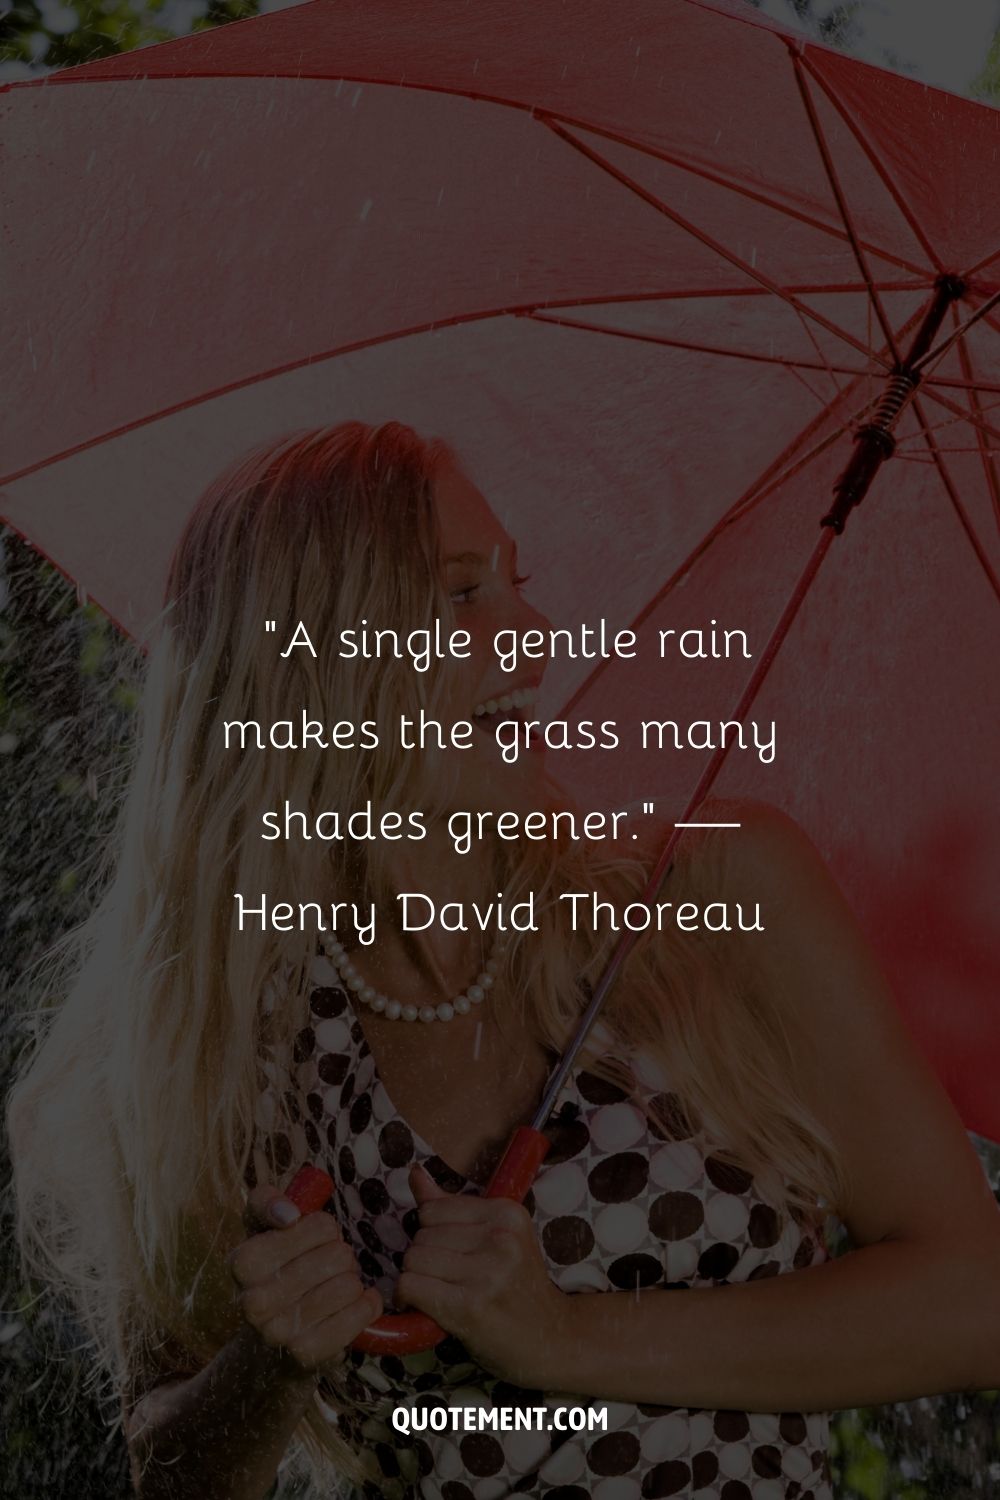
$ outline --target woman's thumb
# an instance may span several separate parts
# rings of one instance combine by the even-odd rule
[[[258,1184],[248,1196],[243,1215],[245,1227],[250,1234],[269,1229],[287,1227],[301,1217],[299,1208],[273,1184]]]
[[[409,1179],[411,1189],[418,1205],[432,1200],[449,1196],[446,1191],[435,1182],[426,1169],[420,1163],[414,1163],[410,1170]]]

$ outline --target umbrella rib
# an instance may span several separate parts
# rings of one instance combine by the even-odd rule
[[[901,214],[922,247],[938,274],[944,274],[945,268],[936,251],[899,188],[840,98],[820,72],[816,70],[808,56],[801,56],[800,64],[811,76],[826,95],[855,138],[884,185]]]
[[[955,344],[960,341],[969,329],[982,318],[990,321],[988,316],[991,311],[1000,301],[1000,289],[981,306],[973,311],[963,323],[957,323],[953,332],[939,344],[933,347],[917,361],[913,368],[918,371],[922,371],[929,361],[933,361],[932,369]]]
[[[690,293],[658,293],[597,297],[586,299],[535,301],[473,311],[436,319],[360,339],[304,356],[209,389],[133,419],[114,428],[81,441],[45,458],[0,476],[0,486],[10,484],[158,421],[167,419],[205,403],[315,364],[321,363],[396,340],[503,316],[528,316],[545,307],[599,305],[684,296],[716,295],[697,291]],[[768,295],[768,288],[754,287],[737,290],[724,290],[721,295]]]
[[[950,389],[965,390],[974,389],[979,392],[994,394],[1000,393],[1000,383],[986,381],[970,380],[961,378],[929,375],[925,377],[922,386],[938,386]]]
[[[820,428],[840,398],[836,398],[812,419],[716,522],[630,622],[630,628],[637,631],[725,530],[745,516],[767,497],[802,471],[842,436],[859,414],[855,413],[793,462],[789,462],[805,441]],[[591,670],[560,711],[561,716],[571,712],[607,668],[609,662],[601,661]]]
[[[983,432],[988,436],[1000,444],[1000,429],[984,421],[979,415],[974,413],[967,408],[962,407],[941,394],[939,390],[934,390],[921,385],[919,389],[927,397],[946,409],[963,422],[969,423],[978,430]]]
[[[824,528],[782,609],[781,613],[747,679],[730,717],[735,722],[742,723],[756,699],[828,552],[836,533],[832,529]],[[623,934],[609,959],[592,994],[573,1039],[561,1058],[532,1123],[535,1129],[542,1130],[550,1115],[560,1088],[618,974],[639,941],[640,929],[635,927]],[[686,826],[716,780],[731,750],[733,740],[725,735],[701,773],[680,820],[676,822],[638,898],[641,903],[651,905],[672,868],[672,856]]]
[[[769,288],[757,285],[748,287],[743,285],[714,287],[693,286],[660,291],[614,294],[597,294],[585,297],[553,298],[533,305],[550,308],[600,305],[616,303],[633,303],[704,298],[760,297],[771,294]],[[827,295],[864,293],[868,289],[864,282],[812,282],[808,283],[789,283],[787,290],[794,293]],[[917,280],[881,281],[875,283],[880,291],[932,291],[934,283],[925,276]]]
[[[861,246],[860,239],[825,137],[807,81],[800,51],[794,51],[792,55],[795,77],[806,114],[832,191],[861,274],[865,282],[885,340],[896,364],[900,364],[900,356],[892,328],[881,299],[876,291],[870,269]]]
[[[977,445],[986,480],[990,493],[996,521],[1000,526],[1000,477],[997,472],[996,461],[997,450],[990,448],[985,441],[984,435],[981,429],[976,429]],[[978,391],[974,383],[974,373],[968,346],[963,340],[959,342],[959,356],[964,374],[970,383],[968,396],[970,408],[981,414],[981,405]],[[952,314],[957,324],[957,310],[953,304]]]
[[[989,561],[982,543],[960,497],[956,486],[924,413],[919,399],[915,397],[913,403],[916,416],[924,431],[928,446],[941,480],[960,525],[978,562],[999,603],[1000,601],[1000,579]]]
[[[535,114],[544,123],[557,120],[568,127],[585,130],[590,134],[626,147],[727,190],[841,241],[848,239],[845,230],[749,187],[708,168],[609,128],[560,112],[539,110]],[[865,249],[919,278],[926,278],[926,268],[868,241],[863,241]]]
[[[81,441],[43,459],[6,474],[0,474],[0,486],[17,482],[35,473],[147,426],[203,404],[313,365],[375,347],[385,343],[481,321],[510,316],[525,317],[546,306],[585,306],[581,301],[547,303],[534,301],[456,314],[362,338],[303,356],[231,381],[132,419],[116,427]],[[611,300],[628,301],[628,297],[615,299],[602,297],[593,299],[598,306]]]
[[[787,367],[789,372],[820,405],[825,407],[828,399],[806,379],[802,369],[811,367],[789,364]],[[822,373],[828,373],[833,383],[835,391],[840,392],[831,367],[821,367]]]
[[[631,622],[633,629],[640,626],[726,529],[747,514],[783,484],[796,476],[846,432],[849,427],[877,403],[877,397],[868,401],[803,455],[800,450],[821,428],[838,403],[847,401],[865,378],[863,374],[854,376],[846,388],[807,423],[748,488],[732,504]],[[607,667],[608,662],[600,662],[586,677],[563,708],[563,714],[571,711]],[[917,309],[899,330],[899,338],[904,337],[920,322],[924,309]]]
[[[869,373],[844,366],[833,366],[828,363],[734,349],[671,338],[662,335],[602,325],[585,320],[552,315],[546,311],[534,311],[525,315],[533,321],[689,351],[773,365],[783,368],[835,373],[864,377]]]
[[[1000,259],[1000,248],[990,253],[975,264],[964,274],[967,279],[977,275]]]
[[[226,383],[124,423],[115,428],[84,440],[42,460],[0,477],[0,486],[13,483],[51,466],[149,425],[211,401],[309,366],[377,346],[383,343],[495,317],[529,312],[538,303],[528,303],[455,315],[360,339],[317,353],[313,353]]]
[[[591,147],[576,137],[553,116],[541,114],[537,117],[569,145],[617,180],[626,188],[691,236],[802,314],[812,320],[868,358],[876,357],[888,370],[888,362],[820,313],[804,304],[787,290],[685,218]]]
[[[665,151],[648,145],[589,120],[560,112],[547,112],[530,102],[459,87],[367,75],[341,74],[336,78],[303,72],[275,77],[293,79],[297,82],[350,83],[368,87],[425,92],[508,108],[542,119],[557,118],[569,125],[617,142],[710,181],[836,238],[844,239],[842,231],[787,205]],[[67,76],[71,70],[63,70],[44,80],[22,80],[0,86],[0,94],[43,86],[75,84],[114,84],[118,82],[139,81],[148,84],[174,81],[247,79],[260,80],[261,74],[236,71],[217,72],[207,71],[128,75],[117,75],[113,78],[86,76],[86,64],[71,72],[82,76]],[[866,248],[887,261],[922,277],[925,269],[891,252],[866,243]]]

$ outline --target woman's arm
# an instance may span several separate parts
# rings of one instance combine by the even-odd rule
[[[1000,1388],[1000,1350],[996,1337],[997,1259],[975,1261],[966,1253],[905,1240],[887,1240],[820,1265],[762,1280],[685,1292],[656,1290],[567,1298],[561,1338],[551,1341],[541,1374],[543,1387],[616,1400],[766,1412],[828,1410],[914,1399],[939,1392]]]
[[[224,1325],[235,1330],[214,1358],[198,1372],[157,1385],[143,1395],[125,1421],[135,1490],[141,1500],[264,1500],[293,1432],[312,1399],[318,1376],[329,1363],[340,1360],[347,1345],[383,1308],[377,1291],[363,1288],[353,1252],[342,1240],[335,1218],[324,1212],[303,1214],[273,1186],[262,1184],[251,1193],[244,1216],[248,1235],[227,1257],[233,1278],[209,1276],[211,1308],[202,1312],[216,1328]]]
[[[744,971],[785,998],[803,1098],[830,1132],[843,1158],[849,1197],[836,1208],[858,1248],[826,1263],[760,1281],[681,1293],[577,1297],[565,1310],[569,1342],[562,1372],[576,1368],[572,1389],[624,1399],[757,1410],[828,1409],[901,1400],[948,1390],[1000,1388],[1000,1211],[964,1129],[944,1089],[906,1027],[845,899],[809,840],[791,820],[764,806],[742,804],[740,831],[733,831],[727,900],[761,901],[765,933],[739,935]]]
[[[141,1399],[127,1420],[126,1427],[135,1493],[143,1500],[262,1500],[270,1489],[293,1432],[312,1399],[317,1376],[301,1369],[283,1351],[267,1347],[247,1325],[197,1374],[157,1385]]]
[[[830,1262],[759,1281],[690,1290],[562,1296],[548,1283],[526,1211],[515,1205],[471,1199],[446,1203],[422,1187],[421,1231],[408,1255],[400,1292],[464,1340],[489,1367],[524,1385],[641,1402],[766,1411],[828,1409],[906,1399],[947,1390],[1000,1388],[1000,1212],[957,1113],[902,1019],[846,902],[811,844],[792,821],[763,807],[741,805],[722,899],[761,903],[765,932],[734,935],[742,950],[734,956],[748,980],[783,996],[799,1091],[841,1151],[847,1183],[846,1199],[834,1206],[858,1248]],[[467,1220],[475,1213],[486,1215],[476,1231]],[[471,1260],[483,1260],[483,1269],[471,1275]]]

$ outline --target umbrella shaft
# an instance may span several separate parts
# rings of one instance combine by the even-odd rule
[[[921,376],[917,365],[930,349],[951,304],[963,295],[964,285],[957,277],[943,276],[938,278],[936,294],[901,366],[890,372],[887,388],[871,420],[857,430],[854,436],[854,452],[834,486],[835,501],[831,509],[822,519],[821,524],[841,534],[850,511],[864,499],[877,472],[896,449],[892,431],[901,413],[917,389]]]

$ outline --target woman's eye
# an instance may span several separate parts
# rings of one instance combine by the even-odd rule
[[[478,592],[480,584],[471,584],[462,588],[451,591],[450,596],[453,603],[470,603],[474,595]]]

